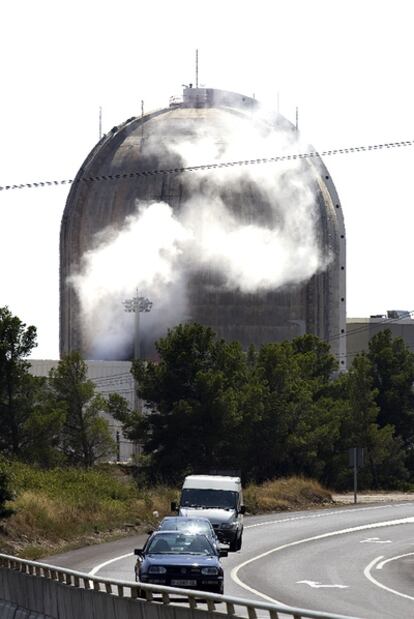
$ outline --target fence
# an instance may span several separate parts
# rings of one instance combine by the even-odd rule
[[[0,619],[219,619],[223,619],[223,614],[233,618],[258,619],[258,611],[261,619],[356,619],[358,618],[264,603],[246,599],[189,590],[102,578],[55,566],[0,554]]]

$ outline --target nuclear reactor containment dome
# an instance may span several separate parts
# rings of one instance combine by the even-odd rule
[[[163,202],[171,206],[175,215],[185,210],[194,192],[219,199],[231,217],[247,226],[254,224],[270,229],[279,226],[282,233],[287,226],[285,217],[301,182],[312,195],[314,226],[322,262],[306,280],[294,277],[273,288],[247,289],[226,283],[222,273],[204,262],[188,274],[181,293],[185,296],[185,311],[175,322],[198,322],[212,327],[220,338],[240,341],[244,348],[292,338],[305,333],[312,333],[329,342],[343,370],[346,362],[345,339],[345,234],[342,210],[334,185],[324,164],[317,156],[292,159],[296,169],[291,173],[283,161],[283,187],[291,188],[282,196],[265,190],[260,180],[264,167],[256,163],[238,167],[238,182],[228,185],[222,182],[215,188],[216,176],[205,171],[184,171],[180,168],[212,163],[204,159],[187,160],[185,145],[212,143],[217,152],[231,153],[233,162],[244,158],[251,136],[251,127],[268,137],[286,136],[295,147],[290,152],[302,153],[296,128],[279,114],[270,119],[262,117],[256,99],[221,90],[190,87],[184,89],[182,100],[172,99],[169,107],[156,112],[129,119],[103,136],[82,165],[72,185],[62,219],[60,245],[60,355],[76,350],[88,359],[123,359],[132,357],[134,333],[131,321],[130,347],[107,346],[104,354],[96,344],[91,327],[85,328],[78,292],[70,278],[81,270],[84,255],[94,249],[107,229],[120,230],[127,219],[135,213],[139,203]],[[141,321],[141,356],[151,358],[154,350],[154,340],[166,333],[167,327],[174,327],[174,319],[164,310],[157,315],[155,301],[151,315],[151,329],[147,329],[144,315]],[[226,151],[227,129],[229,122],[237,125],[237,140],[244,145],[243,156],[238,155],[237,145]],[[267,164],[267,174],[281,175],[277,163]],[[132,259],[124,264],[123,269],[141,269]],[[250,160],[261,156],[251,143]],[[259,182],[252,181],[252,167],[259,173]],[[95,307],[96,320],[105,307]],[[299,258],[302,249],[299,245],[294,250]],[[302,219],[294,223],[300,231]],[[145,295],[151,297],[151,290],[145,290]]]

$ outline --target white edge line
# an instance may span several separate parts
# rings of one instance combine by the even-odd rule
[[[103,568],[112,563],[123,559],[128,557],[133,556],[134,553],[129,553],[111,559],[96,566],[89,572],[88,573],[89,576],[93,576],[99,571]]]
[[[243,562],[231,570],[231,578],[236,584],[256,595],[273,603],[285,606],[283,603],[270,597],[263,593],[245,584],[238,576],[239,570],[251,563],[274,553],[300,544],[345,534],[364,530],[410,523],[414,523],[414,517],[409,517],[401,519],[392,520],[358,526],[339,530],[295,541],[269,550]]]
[[[408,595],[395,590],[390,588],[383,584],[378,581],[372,576],[371,571],[375,564],[383,558],[383,555],[375,559],[365,568],[364,573],[365,577],[372,583],[381,588],[387,591],[396,595],[410,600],[414,600],[414,597]],[[408,553],[411,554],[413,553]],[[403,556],[405,555],[400,555]],[[399,557],[394,557],[397,558]]]
[[[368,511],[405,506],[412,501],[405,501],[407,502],[396,504],[398,503],[392,503],[381,505],[375,505],[364,507],[351,507],[347,509],[331,509],[328,511],[322,511],[313,515],[304,515],[281,518],[270,521],[269,520],[253,524],[247,525],[243,528],[247,529],[264,526],[272,524],[288,522],[299,520],[301,520],[328,517],[334,514],[339,514],[359,511],[357,512]]]

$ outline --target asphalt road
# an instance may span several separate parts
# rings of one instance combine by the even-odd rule
[[[225,594],[354,616],[364,619],[408,619],[414,617],[414,501],[407,501],[356,506],[348,505],[331,509],[251,517],[246,517],[242,550],[223,559],[225,571]],[[84,548],[48,558],[47,562],[81,571],[124,580],[133,580],[134,548],[142,546],[146,536],[136,536],[105,544]]]

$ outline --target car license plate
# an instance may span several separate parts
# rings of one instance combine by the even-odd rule
[[[196,586],[197,582],[196,580],[188,579],[172,579],[171,582],[171,586]]]

